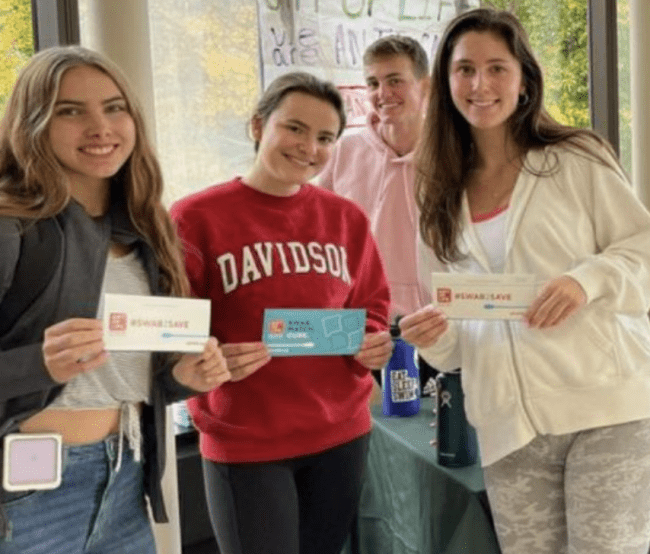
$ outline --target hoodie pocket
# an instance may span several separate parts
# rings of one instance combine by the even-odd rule
[[[650,362],[650,322],[646,316],[630,316],[617,314],[613,323],[615,336],[614,344],[617,357],[620,363],[621,374],[629,377],[646,379],[648,374],[648,366]]]
[[[619,374],[619,364],[613,339],[612,324],[603,315],[591,310],[585,309],[571,316],[566,322],[549,329],[533,329],[521,328],[520,338],[523,346],[519,352],[526,382],[531,395],[570,388],[587,388],[603,385],[613,380]]]

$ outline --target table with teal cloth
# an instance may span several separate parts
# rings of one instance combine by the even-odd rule
[[[437,449],[429,444],[436,431],[428,425],[433,421],[432,399],[423,397],[419,414],[409,417],[383,416],[380,405],[371,408],[374,422],[357,521],[351,537],[342,554],[500,554],[488,506],[480,463],[464,468],[447,468],[437,464]]]

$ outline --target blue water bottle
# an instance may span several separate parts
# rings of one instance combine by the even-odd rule
[[[390,331],[394,346],[393,353],[388,363],[382,370],[382,382],[383,396],[382,411],[384,415],[411,416],[417,414],[420,408],[420,384],[419,371],[415,361],[415,349],[400,338],[400,329],[396,321],[391,327]]]

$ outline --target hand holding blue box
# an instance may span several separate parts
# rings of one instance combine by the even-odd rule
[[[362,309],[266,309],[264,313],[263,332],[263,340],[272,356],[350,355],[355,354],[359,351],[365,332],[366,311]]]

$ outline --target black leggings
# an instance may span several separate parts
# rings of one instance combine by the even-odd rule
[[[214,531],[221,554],[339,554],[350,530],[359,502],[362,477],[367,455],[369,438],[368,434],[353,441],[315,455],[267,463],[225,464],[203,459],[203,467],[207,502]]]

